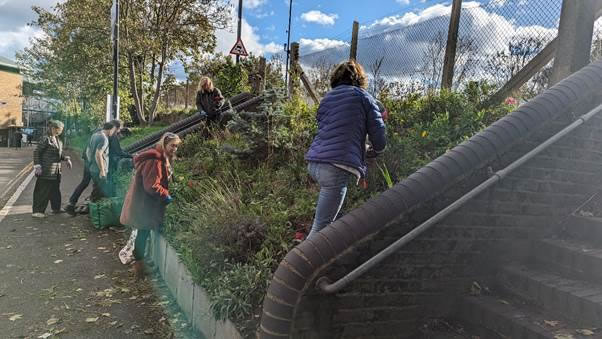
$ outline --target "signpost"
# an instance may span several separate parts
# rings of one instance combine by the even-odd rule
[[[237,61],[238,63],[239,56],[248,56],[248,54],[244,45],[240,37],[232,48],[230,52],[230,54],[233,54],[237,56]]]

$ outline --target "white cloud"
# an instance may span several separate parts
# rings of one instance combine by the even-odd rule
[[[268,53],[278,53],[283,51],[284,49],[283,45],[275,43],[276,42],[271,42],[264,46],[264,51]]]
[[[266,0],[244,0],[243,3],[243,7],[253,9],[259,7],[263,5],[268,1]]]
[[[327,39],[308,39],[302,38],[299,40],[300,48],[300,54],[305,54],[312,53],[332,48],[339,48],[348,47],[349,43],[344,41]]]
[[[402,5],[408,5],[410,4],[410,0],[396,0],[396,2]]]
[[[446,38],[451,10],[451,5],[438,4],[416,12],[410,12],[403,15],[387,17],[365,26],[361,26],[358,50],[358,60],[368,68],[383,57],[381,73],[392,77],[401,76],[407,77],[418,76],[425,62],[425,52],[434,45],[434,41],[440,37]],[[459,36],[471,42],[474,49],[470,56],[477,63],[483,63],[488,56],[500,51],[507,51],[509,42],[516,37],[542,36],[546,42],[558,34],[555,28],[547,28],[542,25],[518,25],[516,22],[490,11],[475,1],[464,2]],[[342,41],[322,39],[302,41],[301,62],[308,66],[321,62],[335,64],[349,57],[349,45]],[[478,69],[483,66],[474,66]]]
[[[335,21],[338,17],[338,15],[336,14],[327,14],[317,10],[311,10],[311,11],[303,13],[301,17],[304,21],[318,23],[318,24],[327,25],[334,25]]]
[[[16,52],[24,48],[29,46],[29,42],[31,38],[38,37],[42,36],[42,31],[38,29],[34,28],[30,26],[22,26],[15,30],[7,31],[0,31],[0,55],[6,56],[10,59],[14,59]]]

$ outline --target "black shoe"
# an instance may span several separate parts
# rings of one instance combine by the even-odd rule
[[[61,208],[62,209],[56,210],[52,210],[51,213],[52,215],[56,215],[61,214],[66,212],[65,210]]]
[[[77,212],[76,214],[75,206],[70,204],[65,207],[65,212],[71,216],[76,216]]]

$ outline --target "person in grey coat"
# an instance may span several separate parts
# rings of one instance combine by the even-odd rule
[[[48,124],[48,135],[42,138],[35,149],[33,154],[36,179],[33,196],[33,212],[32,216],[36,218],[43,218],[49,201],[51,205],[52,214],[58,214],[64,212],[61,208],[61,199],[60,184],[62,172],[61,162],[65,161],[70,169],[73,167],[69,156],[65,156],[63,150],[63,144],[59,137],[63,133],[64,126],[61,121],[51,120]]]

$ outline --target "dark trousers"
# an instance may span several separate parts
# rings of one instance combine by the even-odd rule
[[[37,178],[34,189],[33,198],[33,213],[44,213],[50,200],[51,208],[54,212],[60,210],[61,206],[60,177],[59,176],[56,180],[50,179]]]
[[[109,186],[107,178],[101,178],[97,175],[91,172],[91,178],[93,182],[93,189],[90,198],[92,202],[95,202],[102,198],[109,197]]]
[[[76,205],[81,195],[85,189],[89,186],[90,182],[92,179],[90,172],[87,165],[84,165],[83,176],[81,181],[75,189],[71,196],[68,202],[72,205]]]
[[[151,231],[150,230],[142,229],[138,229],[134,247],[134,256],[136,260],[140,260],[144,259],[144,256],[146,248],[147,240],[149,236]]]

